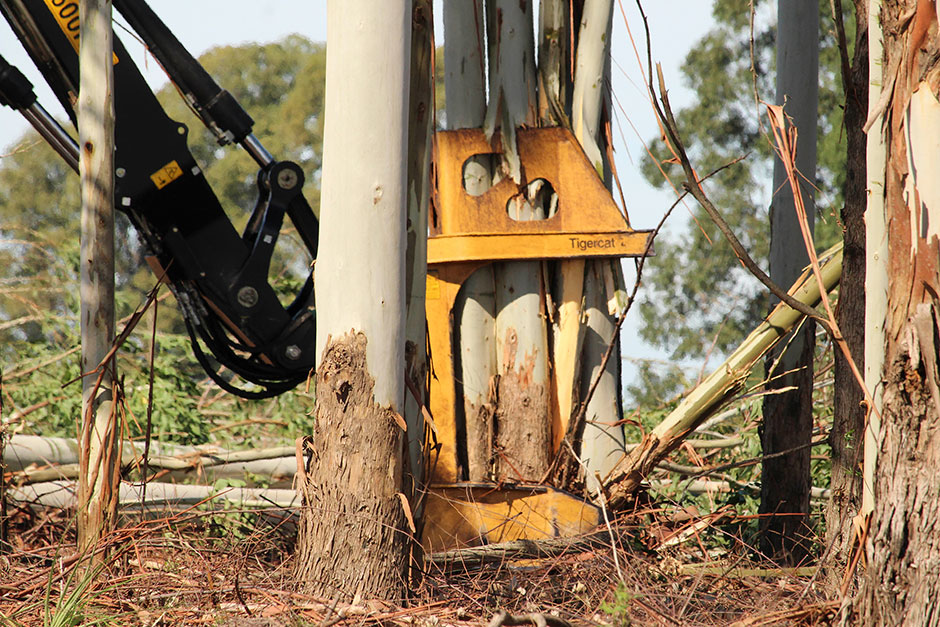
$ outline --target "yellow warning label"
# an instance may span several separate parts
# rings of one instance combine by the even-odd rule
[[[426,286],[426,300],[436,300],[441,298],[441,292],[440,281],[436,275],[431,272],[427,273]]]
[[[80,37],[79,5],[78,0],[45,0],[45,4],[77,53],[79,51]],[[118,64],[118,59],[116,54],[113,54],[113,64]]]
[[[175,160],[173,160],[150,176],[158,189],[161,189],[170,183],[183,175],[183,171]]]

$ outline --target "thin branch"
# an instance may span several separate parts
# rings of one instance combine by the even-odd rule
[[[828,327],[828,321],[813,308],[800,302],[773,281],[754,261],[705,193],[689,159],[679,134],[678,128],[669,102],[661,67],[658,63],[657,68],[662,106],[656,105],[656,111],[679,157],[682,168],[686,176],[683,186],[700,204],[722,233],[739,260],[748,270],[754,276],[778,298],[794,310],[818,321]],[[654,89],[651,82],[650,88]]]

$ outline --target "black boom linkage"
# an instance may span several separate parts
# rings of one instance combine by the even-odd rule
[[[297,163],[275,160],[252,134],[253,120],[227,91],[219,86],[142,0],[113,0],[115,6],[161,64],[201,120],[216,134],[220,144],[238,143],[259,163],[259,198],[244,233],[239,237],[187,146],[187,126],[168,118],[118,38],[114,38],[114,66],[116,207],[128,215],[175,294],[187,326],[196,357],[209,374],[226,391],[257,399],[282,393],[305,379],[314,364],[315,314],[312,273],[292,303],[284,308],[268,281],[270,261],[286,212],[314,260],[317,253],[318,223],[302,192],[305,176]],[[0,10],[75,124],[78,87],[78,0],[0,0]],[[0,103],[18,110],[73,169],[78,170],[78,145],[36,100],[32,86],[21,72],[0,57]],[[226,370],[261,388],[249,391],[238,387]]]

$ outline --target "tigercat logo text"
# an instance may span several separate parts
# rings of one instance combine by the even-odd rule
[[[614,238],[587,239],[583,239],[579,237],[569,237],[571,248],[583,251],[591,249],[611,249],[615,247],[616,243]]]
[[[45,4],[55,19],[60,28],[66,36],[74,49],[78,54],[80,43],[80,29],[79,4],[77,0],[45,0]],[[113,64],[118,64],[118,59],[116,54],[113,54]]]

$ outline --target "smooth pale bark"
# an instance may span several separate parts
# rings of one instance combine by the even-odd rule
[[[605,103],[605,94],[608,88],[605,73],[606,60],[609,55],[613,0],[585,0],[578,36],[572,103],[572,129],[599,176],[604,177],[603,138],[601,124],[601,113]]]
[[[427,364],[427,332],[425,299],[426,287],[428,214],[430,191],[430,164],[434,114],[432,62],[434,53],[432,41],[433,29],[432,4],[430,0],[414,0],[412,27],[410,94],[409,102],[408,179],[407,183],[408,205],[406,267],[406,292],[407,310],[405,332],[406,343],[405,354],[406,375],[423,403],[426,399]],[[406,486],[413,494],[423,482],[425,426],[423,414],[418,402],[411,393],[406,392],[404,405],[407,433],[409,470],[414,484]]]
[[[883,387],[882,380],[885,352],[885,323],[887,318],[889,277],[887,227],[885,209],[885,176],[886,150],[883,128],[883,117],[878,110],[884,77],[883,56],[883,36],[879,17],[882,3],[878,0],[871,0],[868,13],[870,92],[868,107],[871,124],[867,144],[867,178],[868,204],[865,215],[866,233],[866,289],[864,371],[865,384],[873,399],[874,407],[870,410],[865,432],[862,508],[860,514],[868,517],[874,510],[874,475],[880,435]]]
[[[482,126],[486,104],[485,84],[484,23],[484,13],[483,0],[463,0],[459,2],[450,1],[443,3],[445,92],[446,98],[446,121],[448,129],[477,128]]]
[[[454,307],[454,323],[457,330],[455,342],[455,373],[458,392],[462,392],[462,407],[455,408],[462,420],[466,450],[458,452],[463,471],[461,475],[472,481],[484,481],[489,477],[492,463],[493,419],[495,399],[491,399],[490,390],[497,372],[496,361],[495,322],[496,311],[493,269],[488,265],[474,273],[465,281]],[[482,0],[465,0],[458,2],[445,2],[443,6],[446,108],[446,121],[449,129],[482,128],[486,108],[484,36],[484,9]],[[464,186],[469,195],[480,195],[490,187],[492,178],[490,157],[468,160],[464,167]]]
[[[355,597],[402,599],[406,593],[412,537],[407,528],[402,474],[405,343],[405,264],[407,192],[408,95],[412,13],[410,1],[333,0],[327,4],[328,41],[320,249],[316,267],[317,325],[317,403],[314,435],[305,449],[304,475],[299,480],[303,497],[294,574],[300,589],[324,598],[349,600]]]
[[[456,369],[457,389],[462,392],[463,419],[466,453],[460,453],[460,463],[466,468],[462,475],[470,481],[484,481],[490,478],[493,459],[494,416],[496,400],[491,392],[495,384],[497,372],[496,347],[496,307],[494,273],[493,266],[485,266],[472,274],[465,282],[455,303],[454,316],[458,329],[455,351],[455,356],[458,361]]]
[[[615,351],[605,368],[601,370],[600,365],[604,356],[615,336],[616,327],[615,320],[607,313],[606,288],[601,275],[605,269],[605,261],[588,263],[585,277],[584,299],[587,312],[581,362],[583,367],[580,384],[580,398],[586,398],[592,384],[597,379],[598,383],[588,404],[585,423],[580,434],[580,456],[585,467],[587,484],[593,493],[601,487],[597,477],[603,478],[610,472],[623,455],[625,448],[624,432],[620,420],[622,415],[618,390],[620,383],[616,363],[619,359],[619,351]]]
[[[800,449],[786,455],[765,459],[762,464],[761,501],[760,508],[761,550],[770,558],[794,565],[803,561],[810,552],[812,533],[809,525],[810,447],[813,426],[812,405],[813,366],[815,325],[808,321],[768,358],[768,389],[795,388],[764,397],[761,433],[762,450],[766,456],[786,450]],[[814,0],[778,0],[777,55],[777,104],[782,105],[798,131],[796,165],[801,176],[800,189],[811,231],[815,214],[814,187],[816,172],[816,134],[818,99],[819,33],[819,4]],[[783,165],[778,158],[774,165],[773,196],[770,213],[770,278],[779,285],[790,285],[809,263],[791,188]]]
[[[881,425],[876,435],[877,451],[873,476],[874,509],[868,519],[865,568],[855,605],[854,625],[940,625],[940,502],[936,481],[940,468],[940,285],[940,137],[940,101],[936,98],[940,81],[940,41],[937,37],[938,15],[934,3],[908,0],[883,4],[880,11],[884,53],[883,89],[884,123],[870,132],[885,132],[884,199],[889,281],[884,331],[885,340],[882,373]]]
[[[866,184],[866,137],[862,129],[868,113],[868,89],[869,73],[867,0],[861,0],[854,5],[856,29],[854,45],[855,52],[848,75],[844,78],[845,108],[846,166],[845,204],[841,212],[845,255],[837,315],[838,325],[858,367],[863,368],[865,336],[866,265],[864,216],[868,196]],[[826,509],[826,547],[831,547],[826,572],[831,584],[840,584],[855,543],[853,520],[861,506],[861,469],[865,422],[864,394],[851,367],[841,350],[834,350],[833,422],[829,437],[832,464],[830,485],[832,497]]]
[[[316,265],[317,307],[317,353],[321,356],[331,337],[337,338],[356,328],[370,338],[367,353],[370,372],[382,375],[375,386],[375,402],[401,411],[403,394],[404,339],[401,321],[405,320],[404,270],[408,119],[408,91],[402,87],[409,84],[411,1],[393,0],[376,5],[364,1],[334,2],[328,8],[328,25],[332,50],[327,67],[327,89],[331,91],[325,104],[324,157],[321,200],[322,207],[320,248]],[[409,26],[403,34],[402,24]]]
[[[79,550],[88,551],[106,534],[115,528],[117,512],[117,491],[120,480],[120,430],[115,409],[112,386],[115,376],[113,359],[104,365],[100,377],[97,369],[110,350],[115,336],[114,297],[114,123],[111,0],[83,0],[80,4],[81,36],[79,59],[81,77],[77,116],[79,131],[82,209],[81,214],[80,281],[81,371],[90,374],[82,379],[82,415],[78,522]]]
[[[491,137],[498,127],[501,131],[503,150],[501,169],[517,183],[521,182],[521,165],[516,147],[515,134],[516,128],[523,125],[534,125],[536,121],[536,84],[533,25],[531,0],[491,0],[486,4],[489,70],[489,96],[484,125],[487,136]]]
[[[771,313],[717,369],[686,395],[675,409],[627,455],[617,465],[608,480],[608,503],[614,509],[623,506],[648,475],[650,471],[703,422],[741,390],[747,378],[759,360],[795,325],[803,318],[802,314],[780,302]],[[840,244],[820,255],[823,286],[827,293],[839,283],[842,267],[842,251]],[[821,300],[820,286],[807,270],[788,292],[801,302],[814,308]]]

